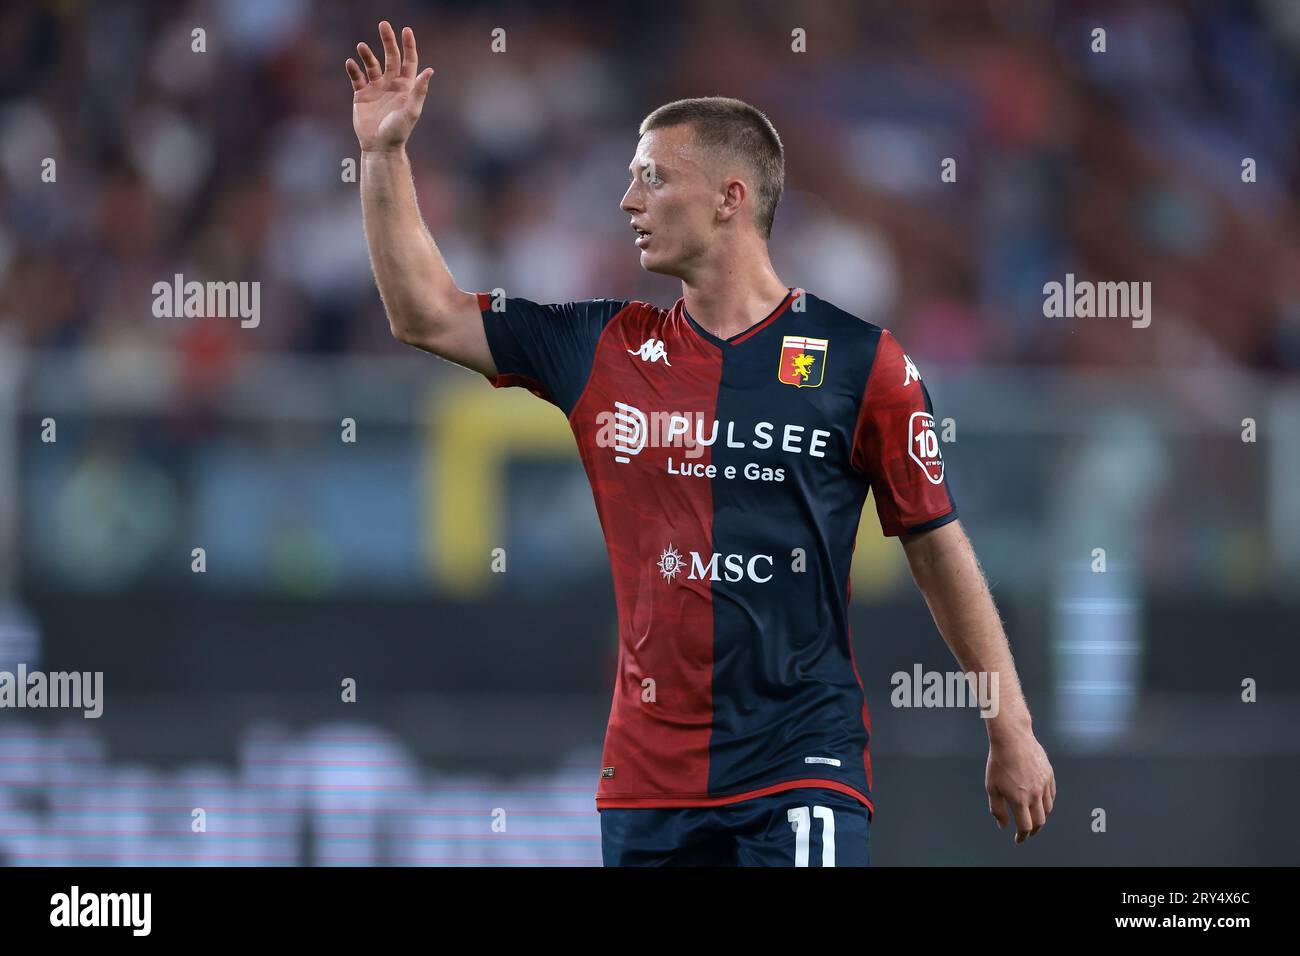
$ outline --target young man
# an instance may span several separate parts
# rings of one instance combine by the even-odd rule
[[[628,214],[642,268],[682,279],[683,296],[669,311],[641,302],[598,300],[549,305],[459,291],[420,217],[404,145],[420,114],[433,70],[418,72],[415,36],[380,23],[385,67],[364,43],[346,66],[354,88],[354,125],[362,151],[361,197],[372,266],[395,338],[484,374],[494,386],[524,386],[566,412],[593,490],[614,573],[620,632],[619,664],[597,795],[606,865],[866,865],[871,812],[868,713],[848,634],[849,566],[861,510],[871,489],[884,533],[900,537],[914,577],[962,671],[996,673],[1000,694],[989,731],[986,791],[999,828],[1014,814],[1017,844],[1043,827],[1056,795],[1052,768],[1035,737],[998,616],[947,489],[930,401],[916,368],[890,334],[778,279],[766,249],[784,178],[783,147],[762,113],[738,100],[709,98],[668,103],[644,120],[621,208]]]

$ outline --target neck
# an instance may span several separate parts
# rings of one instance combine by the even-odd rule
[[[770,261],[765,242],[756,238],[756,247],[730,250],[731,254],[688,277],[683,279],[683,295],[686,307],[694,319],[703,327],[721,339],[727,339],[742,333],[767,317],[788,294],[788,288],[777,275]]]

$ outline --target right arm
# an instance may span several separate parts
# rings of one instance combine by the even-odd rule
[[[404,27],[400,54],[393,28],[385,21],[378,26],[385,53],[384,69],[366,43],[357,44],[361,66],[349,58],[346,68],[354,90],[353,121],[361,148],[360,188],[364,227],[373,271],[394,338],[491,377],[497,373],[486,337],[476,295],[459,290],[420,214],[405,145],[419,117],[433,71],[430,67],[417,75],[417,52],[412,30]]]

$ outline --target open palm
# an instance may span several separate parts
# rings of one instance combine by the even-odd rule
[[[433,72],[431,67],[417,74],[418,58],[413,31],[408,27],[402,30],[402,48],[399,52],[396,35],[388,21],[378,24],[386,61],[382,69],[376,56],[364,42],[357,45],[361,66],[349,57],[345,65],[354,90],[353,117],[354,129],[363,151],[394,149],[404,146],[420,116]]]

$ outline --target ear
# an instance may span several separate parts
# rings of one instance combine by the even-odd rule
[[[736,178],[731,178],[724,181],[719,205],[716,213],[720,222],[725,222],[737,215],[746,200],[748,192],[747,186],[743,180]]]

